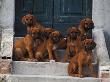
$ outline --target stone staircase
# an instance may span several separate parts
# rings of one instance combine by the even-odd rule
[[[13,65],[12,68],[13,66],[12,71],[12,75],[9,75],[7,78],[8,82],[100,82],[101,80],[97,78],[89,77],[81,78],[68,76],[67,69],[68,63],[54,62],[55,63],[45,62],[35,62],[19,61],[14,61],[12,65]]]
[[[68,76],[67,69],[68,63],[55,62],[51,63],[49,62],[36,62],[20,61],[13,61],[12,64],[12,72],[11,72],[12,74],[5,75],[2,79],[1,78],[2,82],[101,82],[101,79],[97,78],[89,77],[80,78],[78,77],[74,77]]]
[[[47,62],[35,62],[19,61],[13,61],[12,64],[12,74],[8,74],[1,78],[0,77],[0,82],[1,82],[2,79],[2,82],[110,82],[110,79],[103,78],[99,78],[87,77],[81,78],[68,76],[67,71],[67,67],[68,63],[54,62],[53,63]],[[102,63],[110,62],[106,46],[104,37],[103,30],[101,29],[95,29],[93,33],[94,39],[97,44],[96,48],[94,52],[95,54],[95,58],[94,56],[95,61],[93,62],[95,69],[98,69],[97,67],[99,67],[99,69],[98,71],[100,72],[99,75],[100,73],[101,75],[100,68]],[[59,51],[55,53],[59,53],[62,58],[61,54],[65,53],[64,52],[64,51]],[[98,59],[99,65],[97,66],[97,57]],[[106,65],[104,64],[105,66],[103,67],[106,67]],[[7,53],[3,53],[6,54],[7,56]],[[10,53],[9,56],[11,55]],[[107,70],[109,69],[108,67]]]

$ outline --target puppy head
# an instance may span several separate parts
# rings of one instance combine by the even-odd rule
[[[94,24],[92,20],[93,19],[88,18],[84,18],[86,19],[81,20],[80,25],[82,26],[80,27],[86,30],[93,29],[94,28]]]
[[[86,39],[83,41],[83,45],[86,51],[92,50],[96,47],[96,43],[92,40],[94,39]]]
[[[54,29],[50,28],[44,28],[44,35],[46,39],[48,39],[50,34],[54,31],[56,31]]]
[[[63,37],[61,33],[62,32],[57,31],[53,31],[49,36],[50,39],[55,43],[59,42]]]
[[[42,37],[42,29],[38,28],[34,28],[36,27],[30,29],[31,31],[30,30],[31,35],[35,41],[36,38],[37,39],[41,39]]]
[[[22,17],[22,23],[28,26],[33,26],[31,25],[35,24],[36,20],[35,16],[32,15],[32,14],[28,14]]]
[[[70,39],[74,40],[78,39],[77,38],[80,34],[80,32],[78,28],[74,27],[70,28],[68,30],[68,37],[70,37]]]

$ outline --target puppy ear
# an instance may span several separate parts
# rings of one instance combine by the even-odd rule
[[[85,26],[85,19],[84,19],[80,21],[80,26],[83,27]]]
[[[70,34],[71,29],[70,27],[67,31],[67,36],[71,35]]]
[[[81,41],[83,41],[88,37],[86,35],[82,35],[81,37],[80,35]]]
[[[92,44],[93,46],[92,45],[93,49],[96,47],[96,44],[93,40]]]
[[[51,33],[50,32],[49,38],[53,38],[53,34]]]
[[[82,42],[82,46],[86,46],[85,45],[86,40],[83,40]]]
[[[78,36],[80,36],[81,32],[77,27]]]
[[[62,33],[60,32],[59,31],[60,35],[60,39],[64,38],[63,37]]]
[[[32,16],[33,20],[33,24],[37,23],[36,22],[36,18],[33,14]]]
[[[25,16],[23,16],[22,19],[22,23],[25,24]]]
[[[70,33],[71,29],[70,27],[67,31],[67,33]]]

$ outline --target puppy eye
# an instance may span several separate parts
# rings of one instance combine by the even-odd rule
[[[87,25],[89,23],[84,23]]]
[[[31,33],[34,34],[36,33]]]

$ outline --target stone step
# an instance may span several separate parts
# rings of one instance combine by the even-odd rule
[[[12,73],[14,74],[29,75],[57,75],[61,76],[64,75],[68,75],[67,72],[67,67],[68,63],[64,63],[56,62],[52,63],[48,62],[35,62],[21,61],[14,61],[13,64]]]
[[[90,78],[92,77],[86,78],[80,78],[76,77],[64,76],[53,76],[49,75],[51,76],[47,75],[10,75],[6,78],[7,82],[101,82],[101,79],[95,78]]]
[[[21,61],[14,61],[13,63],[12,74],[23,75],[47,75],[62,76],[68,76],[67,68],[68,64],[68,63],[54,62],[53,63],[47,62],[35,62]],[[94,67],[97,67],[95,64]],[[96,71],[96,68],[95,69]],[[86,70],[87,72],[87,69]]]

